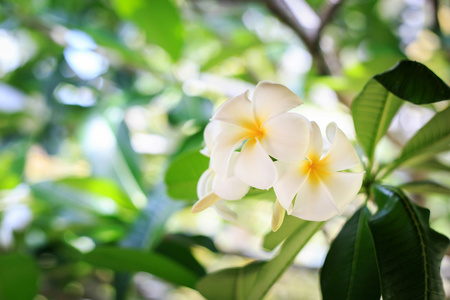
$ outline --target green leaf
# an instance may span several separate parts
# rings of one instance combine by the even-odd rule
[[[183,45],[183,29],[181,19],[177,8],[172,1],[168,0],[149,1],[145,0],[113,0],[113,7],[121,18],[129,19],[134,22],[145,31],[147,40],[159,45],[167,51],[175,61],[180,57]]]
[[[356,134],[359,142],[363,148],[370,162],[373,162],[373,158],[376,145],[386,132],[394,116],[402,104],[402,101],[394,95],[386,90],[380,83],[373,79],[371,79],[366,85],[360,94],[355,99],[351,107],[351,111],[354,122]]]
[[[65,178],[57,182],[83,191],[89,192],[96,195],[103,196],[107,197],[113,200],[118,204],[126,208],[132,209],[136,209],[127,194],[113,181],[109,179],[103,178],[95,178],[91,177],[85,178],[72,178]]]
[[[394,299],[444,299],[445,295],[440,274],[440,264],[449,244],[449,239],[429,227],[429,210],[415,205],[398,189],[390,186],[376,186],[374,190],[375,199],[379,205],[379,210],[369,221],[369,227],[373,237],[380,274],[383,300]]]
[[[38,267],[35,261],[32,257],[26,255],[15,253],[5,254],[0,255],[0,299],[3,300],[28,300],[32,299],[37,295],[38,289],[38,282],[39,272]]]
[[[170,258],[175,261],[184,266],[199,276],[204,276],[206,273],[202,265],[197,261],[193,255],[191,250],[190,243],[187,243],[185,239],[181,239],[174,235],[166,235],[162,240],[155,248],[155,251]]]
[[[84,255],[84,260],[96,266],[109,269],[120,272],[147,272],[173,283],[193,288],[198,279],[198,275],[194,272],[174,261],[160,254],[131,249],[114,247],[99,247]]]
[[[286,215],[284,220],[280,228],[275,232],[271,231],[265,235],[263,242],[263,246],[265,250],[272,251],[288,237],[300,227],[305,225],[303,224],[311,221],[303,220],[293,216]]]
[[[410,182],[403,184],[399,186],[398,187],[409,192],[416,193],[436,193],[446,195],[450,195],[450,188],[439,183],[432,181],[416,181],[414,182]]]
[[[357,211],[346,223],[336,238],[331,245],[320,274],[321,287],[323,299],[344,299],[348,300],[353,299],[372,299],[379,300],[381,295],[378,268],[376,260],[374,247],[370,231],[367,222],[371,212],[364,206]]]
[[[197,285],[197,290],[208,299],[221,300],[252,300],[261,299],[293,262],[296,256],[313,235],[323,226],[324,222],[305,222],[300,226],[286,239],[277,255],[271,261],[258,261],[250,264],[243,267],[226,269],[207,275],[200,280]]]
[[[165,176],[165,180],[167,187],[167,191],[169,196],[175,199],[192,200],[197,200],[197,194],[196,189],[198,180],[202,174],[208,167],[209,159],[201,154],[198,149],[193,149],[179,156],[173,160],[168,169]]]
[[[413,136],[405,145],[398,159],[393,163],[397,166],[413,159],[416,161],[423,159],[440,152],[450,150],[450,106],[438,113]]]
[[[437,76],[432,71],[422,64],[414,61],[403,60],[401,61],[391,69],[374,77],[381,84],[390,92],[394,94],[398,97],[416,104],[427,104],[449,99],[450,99],[450,87]]]

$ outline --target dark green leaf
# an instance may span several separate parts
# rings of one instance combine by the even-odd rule
[[[206,274],[204,269],[202,265],[196,260],[192,253],[191,248],[189,243],[185,243],[182,239],[177,238],[177,236],[168,235],[164,237],[160,243],[155,247],[155,251],[170,258],[175,261],[189,269],[195,273],[199,276],[203,276]]]
[[[134,22],[145,31],[147,40],[157,44],[166,50],[175,61],[179,58],[181,54],[183,43],[183,29],[180,16],[177,8],[172,1],[168,0],[157,1],[135,0],[114,0],[113,6],[117,13],[122,17],[130,20]]]
[[[207,299],[228,300],[251,300],[262,299],[268,291],[292,263],[299,252],[314,234],[323,226],[324,222],[305,222],[300,226],[286,239],[281,248],[279,253],[271,260],[266,262],[261,261],[252,263],[240,268],[234,268],[222,270],[203,277],[197,284],[197,290],[201,292]]]
[[[414,182],[410,182],[403,184],[399,186],[398,187],[409,192],[416,193],[435,193],[447,195],[450,195],[450,188],[439,183],[432,181],[416,181]]]
[[[414,61],[403,60],[391,69],[374,77],[381,84],[390,92],[394,94],[398,97],[416,104],[427,104],[449,99],[450,99],[450,87],[437,76],[432,71],[422,64]]]
[[[29,300],[34,298],[38,291],[38,281],[39,271],[36,263],[34,259],[26,255],[15,253],[10,254],[4,254],[0,255],[0,300]]]
[[[141,251],[139,250],[114,247],[99,247],[84,255],[84,259],[88,262],[96,266],[109,269],[120,272],[147,272],[166,280],[175,284],[182,285],[193,288],[198,279],[198,275],[194,272],[174,261],[160,254]]]
[[[415,205],[397,188],[386,186],[376,186],[374,190],[375,201],[380,204],[378,212],[369,220],[369,226],[373,237],[380,274],[383,299],[444,299],[445,295],[440,274],[440,263],[449,244],[448,238],[431,229],[429,225],[429,210]]]
[[[198,199],[196,189],[198,180],[202,174],[208,167],[209,159],[201,154],[198,149],[193,149],[179,156],[173,160],[168,169],[165,176],[165,180],[167,187],[169,196],[175,199],[192,200]]]
[[[354,122],[356,134],[359,142],[363,148],[370,162],[372,162],[376,145],[386,132],[394,116],[402,104],[401,100],[391,93],[390,93],[379,83],[372,78],[367,84],[359,95],[355,99],[351,108],[352,115]]]
[[[374,246],[367,222],[370,215],[369,210],[364,206],[357,211],[346,223],[336,238],[331,245],[320,274],[321,286],[323,299],[331,299],[335,300],[344,299],[348,300],[353,299],[370,299],[379,300],[381,295],[378,268],[376,260]]]

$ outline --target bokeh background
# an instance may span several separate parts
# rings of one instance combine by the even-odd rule
[[[261,249],[261,239],[270,229],[273,198],[262,196],[230,203],[239,216],[235,223],[225,222],[211,209],[195,215],[189,211],[194,199],[177,199],[177,186],[168,192],[165,179],[168,167],[178,157],[202,146],[203,130],[216,108],[227,99],[255,86],[261,79],[284,83],[306,102],[297,110],[324,128],[330,122],[336,122],[350,138],[355,139],[349,109],[352,100],[372,76],[389,68],[402,59],[416,60],[426,65],[445,81],[450,82],[450,2],[434,0],[268,0],[264,1],[200,0],[85,0],[81,1],[33,0],[1,0],[0,5],[0,257],[16,253],[25,254],[33,260],[16,263],[12,268],[23,268],[38,273],[39,283],[35,300],[58,299],[204,299],[196,290],[171,284],[148,273],[118,274],[107,268],[98,268],[79,258],[79,254],[88,252],[99,245],[114,245],[152,251],[190,263],[190,267],[209,272],[226,267],[242,265],[253,259],[269,258],[274,254]],[[356,199],[344,214],[331,220],[301,252],[294,265],[267,295],[269,299],[320,299],[318,272],[331,241],[361,199]],[[399,152],[399,147],[433,116],[436,107],[404,105],[395,119],[377,154],[379,162],[389,162]],[[410,194],[416,202],[431,208],[431,226],[450,237],[450,203],[447,196],[432,194],[426,196]],[[398,183],[430,177],[424,171],[393,173],[389,181]],[[449,155],[444,153],[436,162],[436,178],[448,184]],[[442,268],[445,288],[450,296],[450,257],[446,255]],[[7,284],[8,264],[0,267],[0,285]]]

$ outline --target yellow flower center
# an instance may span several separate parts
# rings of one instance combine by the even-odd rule
[[[308,160],[303,164],[300,171],[303,175],[308,177],[307,181],[309,181],[311,185],[315,186],[319,185],[320,181],[326,181],[331,174],[328,167],[327,163],[319,157],[315,156],[308,156]]]
[[[261,141],[265,134],[265,132],[262,128],[258,127],[255,127],[253,130],[253,137],[259,140],[260,141]]]

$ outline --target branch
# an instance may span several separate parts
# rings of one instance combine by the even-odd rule
[[[312,41],[312,36],[308,34],[295,15],[287,4],[284,0],[266,0],[266,4],[271,11],[282,21],[294,30],[301,39],[311,53],[314,49]]]
[[[301,39],[312,56],[320,74],[323,75],[330,75],[333,73],[329,63],[327,63],[326,53],[324,53],[320,47],[321,34],[326,26],[332,19],[344,0],[330,0],[320,14],[320,23],[316,30],[311,34],[304,28],[291,8],[284,0],[265,0],[267,7],[283,22],[293,29],[299,37]],[[304,5],[308,5],[305,1]]]

